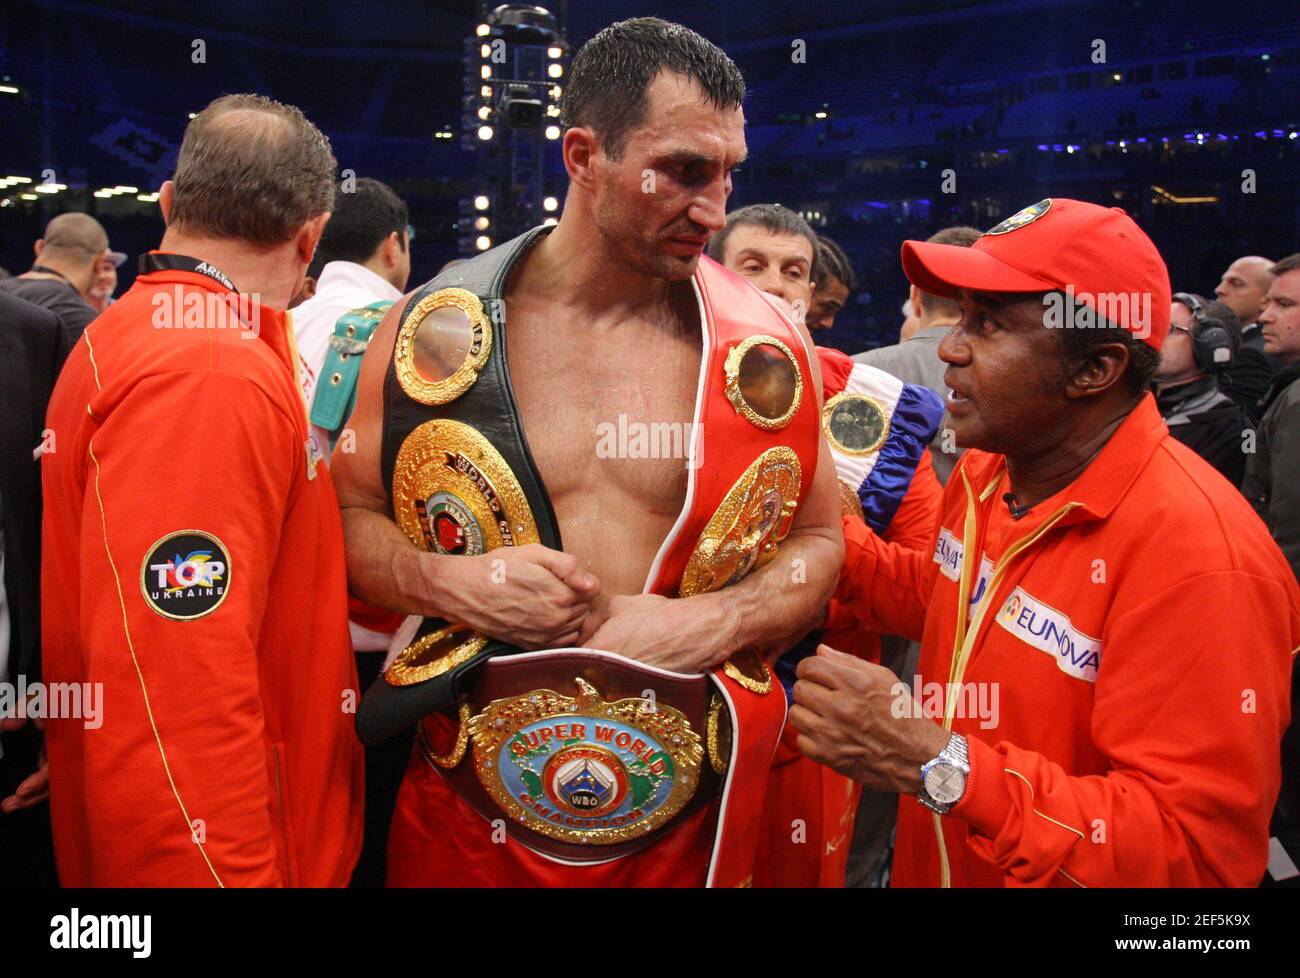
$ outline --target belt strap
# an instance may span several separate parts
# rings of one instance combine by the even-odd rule
[[[362,354],[366,351],[370,340],[386,312],[393,305],[393,301],[377,301],[366,306],[352,309],[342,315],[336,322],[313,401],[310,416],[311,422],[333,435],[340,431],[354,408]]]

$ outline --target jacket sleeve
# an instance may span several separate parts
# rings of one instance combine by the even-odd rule
[[[102,684],[102,725],[84,734],[86,793],[93,879],[120,886],[263,886],[283,883],[277,839],[277,777],[274,750],[266,738],[259,694],[258,639],[296,464],[305,466],[304,434],[255,382],[214,368],[147,377],[115,404],[89,442],[81,543],[81,640],[87,681]],[[186,621],[166,617],[146,592],[158,588],[159,546],[167,535],[184,531],[214,540],[226,592],[216,607]]]
[[[860,628],[919,640],[923,631],[926,611],[938,566],[932,561],[930,553],[886,542],[859,519],[844,519],[845,557],[836,591],[829,605],[825,630],[832,631]]]
[[[1007,872],[1009,885],[1152,886],[1256,886],[1265,871],[1270,816],[1280,783],[1280,739],[1288,724],[1291,652],[1300,640],[1300,620],[1294,598],[1277,582],[1236,571],[1207,574],[1166,589],[1119,617],[1105,630],[1092,724],[1093,741],[1112,767],[1105,776],[1070,776],[1050,757],[1003,741],[992,745],[970,736],[971,774],[965,796],[950,815],[966,822],[971,849]],[[1207,633],[1205,608],[1229,609],[1213,634]]]

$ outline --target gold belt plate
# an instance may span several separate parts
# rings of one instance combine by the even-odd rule
[[[483,788],[512,819],[543,836],[572,844],[609,845],[639,838],[668,822],[686,806],[697,790],[704,751],[702,740],[684,713],[663,703],[637,697],[605,702],[596,688],[579,677],[577,697],[568,697],[547,688],[493,701],[469,722],[469,734],[476,774]]]
[[[428,405],[441,405],[458,398],[472,386],[489,359],[493,338],[492,326],[478,297],[465,289],[447,288],[425,295],[404,318],[394,347],[394,366],[399,383],[406,394],[418,402]]]
[[[788,533],[799,501],[801,467],[797,454],[787,446],[776,446],[766,450],[748,467],[729,491],[704,529],[684,571],[678,596],[685,597],[717,590],[735,583],[776,556],[779,543]]]
[[[767,449],[741,474],[704,529],[684,571],[678,595],[684,597],[714,591],[737,582],[775,557],[780,542],[788,535],[799,502],[801,467],[797,454],[785,445]],[[727,675],[751,692],[765,694],[772,690],[772,674],[763,657],[752,650],[741,650],[723,665]]]
[[[450,555],[474,556],[505,546],[517,546],[540,542],[537,526],[522,487],[501,454],[476,429],[457,421],[437,419],[420,424],[402,443],[394,468],[392,497],[396,521],[414,545],[428,551]],[[411,685],[430,679],[468,660],[486,645],[486,637],[462,625],[452,623],[424,636],[398,654],[384,676],[391,685]]]

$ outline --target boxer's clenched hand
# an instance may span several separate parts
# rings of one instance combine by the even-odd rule
[[[530,649],[562,647],[576,643],[591,605],[600,592],[600,582],[583,568],[578,558],[537,544],[502,548],[474,557],[455,556],[456,579],[440,603],[447,616],[487,635]]]
[[[911,696],[892,671],[822,645],[816,655],[800,661],[789,720],[798,732],[797,747],[807,756],[854,780],[877,789],[915,795],[920,790],[920,767],[940,753],[950,736],[938,723],[923,716],[920,707],[904,711],[893,708],[899,696]]]
[[[591,618],[599,625],[585,628],[581,642],[584,646],[618,653],[645,663],[678,672],[696,673],[721,663],[728,652],[717,647],[716,640],[719,630],[703,613],[707,607],[690,599],[672,599],[652,594],[638,594],[627,596],[613,596],[599,603]]]

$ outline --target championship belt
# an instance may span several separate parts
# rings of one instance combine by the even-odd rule
[[[743,652],[709,676],[666,672],[602,650],[572,649],[526,653],[453,622],[425,618],[363,699],[357,722],[363,741],[375,742],[418,719],[420,751],[468,804],[535,852],[566,863],[602,862],[629,855],[669,833],[682,815],[707,804],[717,813],[710,885],[742,885],[751,872],[767,770],[784,722],[785,703],[762,656]],[[413,296],[402,317],[386,382],[381,464],[396,521],[416,546],[447,555],[473,555],[534,542],[562,550],[557,521],[524,437],[509,377],[502,290],[511,267],[544,230],[536,229],[443,273]],[[819,435],[807,352],[796,330],[742,279],[704,258],[694,280],[704,332],[704,367],[693,431],[710,433],[694,444],[686,504],[646,578],[649,592],[682,597],[728,586],[773,559],[815,470]]]
[[[824,396],[822,424],[838,474],[843,514],[860,517],[878,533],[886,531],[912,481],[916,469],[942,421],[945,406],[936,393],[920,385],[905,383],[880,368],[855,362],[839,351],[818,347],[816,352],[821,364]]]
[[[563,649],[495,657],[478,671],[454,726],[424,722],[416,733],[420,749],[466,802],[489,821],[502,820],[509,835],[538,852],[571,863],[604,862],[643,849],[672,829],[674,819],[718,798],[722,747],[708,676],[666,672],[611,653],[588,649]]]

